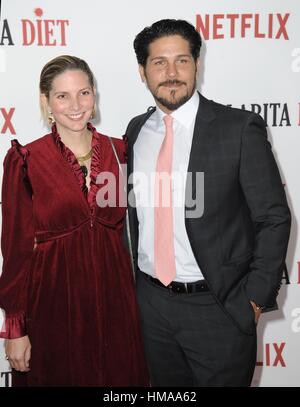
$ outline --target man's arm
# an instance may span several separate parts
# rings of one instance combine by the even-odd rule
[[[255,241],[253,261],[250,266],[251,272],[249,276],[246,288],[249,299],[256,305],[267,309],[274,307],[280,286],[290,232],[291,217],[280,175],[269,143],[267,139],[266,125],[259,115],[251,114],[244,127],[242,137],[240,171],[240,183],[250,211],[255,233]]]

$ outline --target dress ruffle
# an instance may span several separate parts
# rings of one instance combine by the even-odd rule
[[[122,136],[123,141],[125,145],[124,154],[124,158],[126,164],[128,161],[128,153],[127,155],[128,147],[128,137],[126,134]]]
[[[27,335],[26,328],[26,321],[25,314],[26,313],[22,312],[14,315],[6,316],[5,319],[3,326],[0,330],[0,337],[6,339],[14,339],[22,337],[26,335]]]
[[[52,133],[55,141],[62,155],[70,165],[75,175],[81,189],[86,197],[89,195],[89,201],[91,193],[88,194],[88,188],[86,184],[86,180],[82,171],[81,167],[74,154],[62,141],[55,124],[52,127]],[[99,136],[95,128],[88,122],[87,128],[92,132],[92,140],[93,156],[95,152],[94,147],[99,144]],[[93,164],[93,157],[91,163],[91,172],[90,176],[91,180],[91,187],[92,185],[92,179],[93,175],[96,176],[93,173],[93,167],[95,167]],[[99,145],[98,148],[99,150]]]
[[[11,141],[12,148],[16,150],[22,159],[23,161],[22,167],[23,173],[23,181],[28,192],[31,197],[32,195],[32,189],[28,176],[27,159],[29,155],[29,150],[25,147],[20,144],[17,139],[15,139]]]
[[[97,185],[97,177],[101,170],[101,166],[103,162],[102,151],[100,143],[100,137],[101,137],[94,127],[88,122],[88,129],[93,133],[92,141],[93,157],[92,155],[90,174],[90,190],[88,196],[88,202],[93,212],[96,202],[96,195],[100,185]]]
[[[15,148],[23,159],[23,160],[25,163],[27,158],[29,154],[29,153],[28,149],[20,144],[17,139],[15,139],[11,141],[11,144],[14,149]]]

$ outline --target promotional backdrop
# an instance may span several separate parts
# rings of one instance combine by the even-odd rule
[[[268,125],[269,138],[282,176],[293,217],[292,230],[287,259],[287,267],[283,272],[282,287],[278,298],[279,310],[262,315],[258,328],[258,348],[257,365],[252,386],[300,386],[300,252],[297,221],[300,213],[299,168],[300,133],[300,6],[297,0],[189,0],[181,1],[168,0],[147,2],[143,0],[103,1],[87,0],[78,3],[71,0],[0,0],[0,180],[2,180],[2,162],[12,140],[17,138],[21,144],[25,144],[47,133],[48,129],[43,125],[39,108],[39,75],[42,68],[50,59],[62,54],[76,55],[86,60],[93,71],[97,82],[98,113],[95,124],[100,132],[118,137],[123,135],[129,120],[134,116],[144,112],[153,102],[152,97],[140,79],[132,43],[136,34],[146,26],[161,18],[176,18],[185,19],[192,23],[202,35],[201,70],[198,80],[198,89],[208,98],[221,103],[257,112],[264,118]],[[3,343],[0,339],[0,386],[10,386],[10,371],[5,359]]]

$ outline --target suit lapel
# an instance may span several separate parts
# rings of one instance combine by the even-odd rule
[[[155,110],[155,108],[151,106],[146,113],[134,119],[129,125],[126,132],[126,136],[128,141],[127,159],[128,187],[128,201],[129,223],[132,243],[133,259],[135,270],[137,270],[137,260],[138,241],[139,237],[138,232],[138,221],[136,209],[136,204],[134,195],[133,191],[132,176],[134,169],[134,145],[143,126],[148,119]]]
[[[195,182],[197,173],[206,173],[208,161],[210,159],[211,149],[211,143],[212,143],[215,130],[214,124],[215,114],[212,108],[211,102],[199,94],[200,98],[200,101],[195,123],[194,131],[189,159],[185,201],[187,211],[190,204],[191,199],[195,199],[196,195],[196,188],[199,184]],[[188,179],[192,175],[192,182],[189,186]]]
[[[205,167],[205,162],[208,156],[207,155],[212,138],[213,132],[213,127],[211,122],[215,119],[215,114],[213,110],[210,102],[199,93],[200,101],[196,118],[193,137],[188,168],[188,172],[200,171],[204,171]]]

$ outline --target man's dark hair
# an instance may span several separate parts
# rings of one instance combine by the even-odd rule
[[[192,24],[184,20],[168,19],[164,19],[154,23],[149,27],[145,27],[136,37],[134,41],[134,47],[138,63],[144,67],[146,66],[147,59],[149,55],[149,45],[154,41],[160,38],[173,35],[179,35],[190,43],[190,51],[195,61],[199,57],[202,40],[200,35]]]

